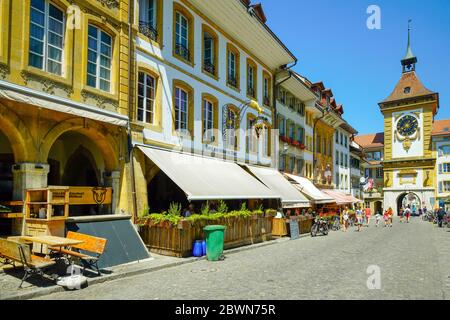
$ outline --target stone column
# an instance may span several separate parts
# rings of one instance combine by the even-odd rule
[[[27,163],[14,164],[12,171],[13,173],[13,200],[25,200],[26,194],[27,189],[39,188],[43,188],[47,187],[47,179],[50,168],[48,164]]]
[[[112,187],[112,200],[111,209],[113,214],[115,214],[119,212],[118,206],[119,204],[120,186],[120,182],[121,172],[119,171],[113,171],[111,172],[104,172],[103,176],[104,182],[106,187]]]

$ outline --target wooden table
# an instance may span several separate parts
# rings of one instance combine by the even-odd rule
[[[46,245],[50,247],[56,248],[56,247],[60,249],[60,251],[62,247],[71,246],[83,243],[84,241],[53,236],[21,236],[20,239],[30,242],[37,243],[41,244],[41,254],[42,252],[42,245]]]

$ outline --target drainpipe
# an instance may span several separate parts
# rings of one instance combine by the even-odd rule
[[[273,128],[275,129],[279,129],[278,126],[277,107],[278,89],[282,83],[286,82],[288,80],[292,77],[292,72],[291,74],[290,69],[296,66],[298,62],[299,61],[296,57],[294,62],[291,66],[287,67],[287,65],[282,66],[279,68],[283,71],[288,71],[289,75],[289,77],[288,77],[279,83],[277,85],[276,80],[276,76],[282,71],[275,73],[273,83],[273,89],[272,87],[273,92],[272,96],[273,104],[273,113],[274,111],[273,118]],[[276,153],[277,160],[279,155],[277,154]]]
[[[316,148],[315,137],[316,137],[315,133],[315,129],[318,122],[325,117],[326,113],[328,113],[328,108],[322,110],[322,116],[318,118],[314,121],[313,130],[313,170],[312,174],[313,172],[312,178],[314,182],[315,178],[315,174],[316,160]]]
[[[134,21],[134,13],[132,4],[134,0],[129,0],[128,6],[129,17],[128,26],[128,38],[129,57],[128,74],[129,86],[128,109],[128,122],[127,129],[128,133],[127,135],[129,155],[130,167],[131,188],[132,194],[132,205],[133,221],[136,226],[138,216],[137,209],[136,186],[135,174],[134,157],[133,153],[134,149],[132,138],[131,120],[133,115],[132,110],[133,110],[134,84],[132,77],[133,55],[134,54],[133,47],[133,35],[132,28]]]

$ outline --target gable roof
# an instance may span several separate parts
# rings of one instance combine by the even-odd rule
[[[450,119],[447,119],[443,120],[438,120],[434,121],[433,125],[432,136],[445,135],[450,135]]]
[[[363,148],[373,148],[384,147],[384,133],[374,133],[376,134],[371,134],[355,136],[355,142],[361,146]]]

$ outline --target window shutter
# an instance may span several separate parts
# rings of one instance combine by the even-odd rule
[[[439,174],[442,174],[443,172],[443,165],[441,164],[439,164]]]

